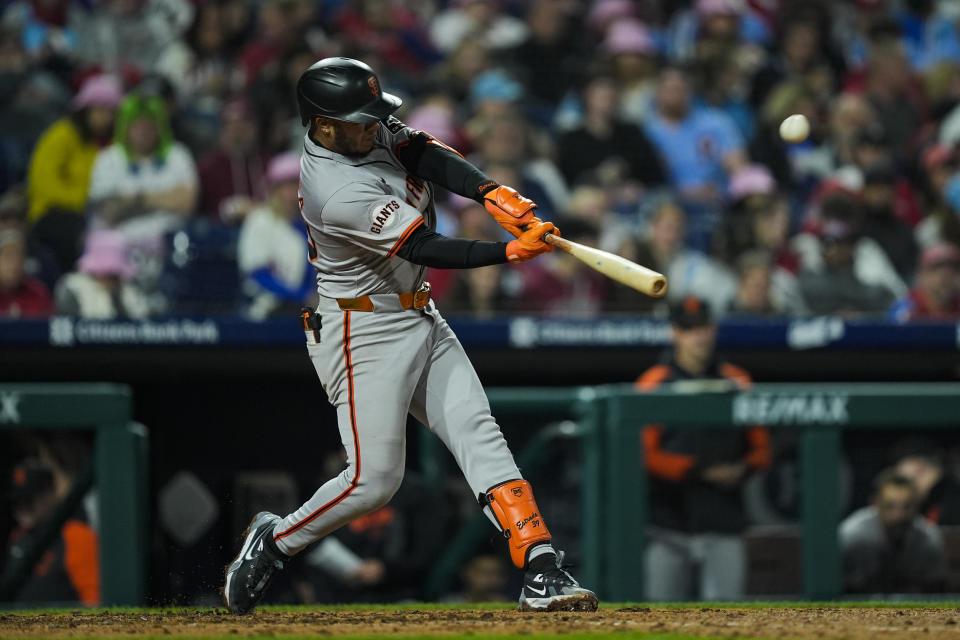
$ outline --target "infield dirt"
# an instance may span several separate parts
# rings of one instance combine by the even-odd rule
[[[400,635],[513,635],[621,633],[673,633],[699,637],[860,639],[865,640],[901,638],[946,639],[960,640],[960,608],[868,608],[828,607],[780,608],[669,608],[625,607],[603,609],[595,613],[563,613],[529,614],[506,609],[370,609],[281,611],[261,610],[240,618],[220,609],[132,613],[102,612],[0,613],[0,638],[68,638],[170,636],[193,637],[281,636]]]

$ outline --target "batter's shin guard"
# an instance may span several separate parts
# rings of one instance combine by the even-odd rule
[[[536,504],[530,483],[524,480],[510,480],[493,487],[478,497],[481,506],[492,514],[504,536],[508,541],[512,561],[519,568],[525,568],[528,554],[531,547],[537,544],[550,542],[551,536]]]

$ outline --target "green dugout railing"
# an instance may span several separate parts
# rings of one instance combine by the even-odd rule
[[[102,601],[104,605],[140,605],[144,603],[148,554],[147,539],[147,496],[148,466],[147,429],[142,425],[131,422],[132,402],[129,388],[120,384],[0,384],[0,429],[91,430],[95,432],[94,477],[99,500],[100,529],[99,533]]]
[[[843,430],[861,428],[960,428],[960,383],[903,383],[759,384],[741,392],[704,383],[670,385],[649,393],[636,393],[631,384],[567,389],[489,389],[488,393],[494,416],[534,415],[541,419],[563,415],[579,421],[584,467],[582,493],[582,566],[577,569],[585,584],[594,585],[603,599],[615,601],[641,601],[643,597],[643,553],[648,501],[646,476],[642,463],[641,427],[650,423],[663,423],[671,427],[742,428],[753,425],[800,430],[801,526],[803,545],[803,597],[813,600],[828,600],[842,594],[842,565],[836,533],[841,514],[838,492]],[[546,446],[544,441],[534,440],[532,448]],[[422,460],[435,457],[422,450]]]
[[[799,454],[801,470],[801,527],[803,543],[803,597],[814,600],[830,599],[842,594],[842,565],[836,532],[841,517],[838,490],[843,429],[857,428],[957,428],[960,424],[960,385],[952,383],[934,384],[875,384],[839,383],[835,384],[758,384],[746,392],[713,391],[692,385],[682,385],[641,394],[626,386],[601,388],[596,391],[604,424],[605,456],[604,488],[606,523],[601,587],[605,598],[617,601],[635,601],[643,598],[642,538],[646,523],[647,505],[646,475],[640,463],[641,447],[640,429],[646,423],[663,423],[675,428],[696,427],[740,428],[753,425],[801,430]]]

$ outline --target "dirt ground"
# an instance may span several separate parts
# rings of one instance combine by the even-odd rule
[[[350,634],[511,634],[518,635],[556,633],[640,632],[677,633],[711,637],[806,638],[864,640],[896,638],[960,639],[960,608],[837,608],[729,609],[695,608],[669,609],[634,607],[602,610],[596,613],[559,613],[531,614],[508,610],[328,610],[285,612],[264,610],[239,618],[222,610],[153,613],[93,613],[71,612],[40,614],[0,613],[0,638],[72,638],[81,637],[194,636],[305,635],[336,636]]]

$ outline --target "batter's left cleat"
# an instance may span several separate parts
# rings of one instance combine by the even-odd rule
[[[593,592],[580,586],[578,582],[562,566],[564,554],[561,550],[556,557],[556,567],[550,566],[541,572],[529,569],[526,571],[519,600],[519,611],[596,611],[598,607],[598,598]]]
[[[247,614],[261,600],[275,573],[284,568],[285,558],[278,557],[280,552],[270,551],[275,546],[265,544],[267,537],[272,535],[275,525],[281,520],[279,516],[268,512],[260,512],[254,517],[244,535],[244,542],[237,557],[226,569],[226,580],[223,594],[226,605],[231,612],[237,614]]]

